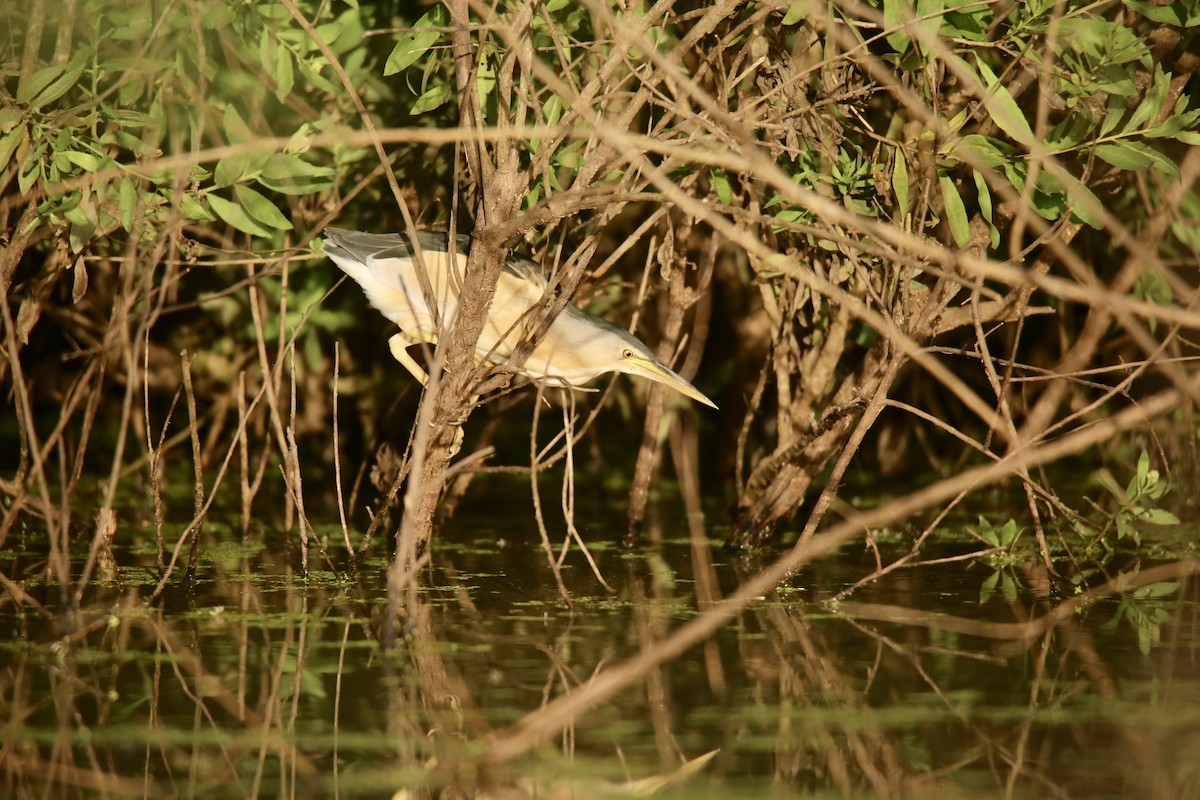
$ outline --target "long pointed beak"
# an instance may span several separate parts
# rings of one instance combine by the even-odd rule
[[[672,370],[657,360],[636,358],[626,362],[625,366],[631,374],[635,374],[663,384],[694,400],[716,409],[717,405],[689,382]]]

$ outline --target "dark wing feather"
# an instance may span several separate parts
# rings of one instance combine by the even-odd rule
[[[413,259],[414,248],[411,237],[406,233],[375,234],[328,227],[324,232],[327,247],[335,248],[359,262],[365,264],[371,259]],[[544,270],[537,263],[518,255],[509,253],[504,270],[512,275],[533,282],[542,289],[547,285],[548,279]],[[449,251],[449,237],[445,232],[433,231],[419,231],[416,237],[422,252],[445,253]],[[456,253],[466,256],[470,253],[470,236],[458,233],[455,244]]]

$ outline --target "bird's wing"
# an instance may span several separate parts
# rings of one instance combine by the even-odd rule
[[[411,237],[406,233],[375,234],[328,227],[324,232],[327,245],[326,251],[337,263],[342,263],[338,257],[351,259],[365,266],[391,259],[407,261],[414,259],[415,248]],[[548,283],[548,276],[542,267],[528,258],[511,253],[506,260],[505,271],[511,275],[531,283],[541,292]],[[449,252],[449,237],[445,232],[421,231],[416,234],[416,240],[422,252],[440,254]],[[465,258],[470,253],[470,236],[458,234],[455,241],[455,252]]]
[[[539,292],[543,291],[548,284],[549,280],[547,273],[540,265],[525,257],[510,253],[507,258],[505,265],[505,272],[530,283],[536,287]]]
[[[416,249],[408,233],[375,234],[328,227],[324,232],[327,245],[337,249],[365,264],[374,259],[398,258],[407,260],[412,258]],[[416,234],[416,242],[422,252],[445,253],[449,251],[449,238],[445,232],[421,231]],[[457,253],[466,256],[470,249],[470,237],[461,234],[456,236],[455,247]]]

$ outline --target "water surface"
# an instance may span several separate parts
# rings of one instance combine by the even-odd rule
[[[287,536],[277,532],[208,534],[227,542],[205,544],[194,588],[175,582],[155,606],[141,604],[154,577],[151,552],[117,552],[119,579],[90,586],[79,609],[71,610],[36,579],[37,548],[6,554],[5,575],[19,575],[47,609],[0,607],[0,679],[3,726],[0,795],[7,797],[394,797],[599,797],[619,793],[624,782],[669,775],[689,760],[718,749],[711,761],[663,794],[690,797],[857,796],[1155,798],[1200,796],[1200,609],[1195,581],[1101,599],[1035,637],[1002,635],[980,623],[1025,623],[1068,598],[1051,593],[1033,561],[1007,569],[1001,582],[983,562],[961,561],[899,570],[859,589],[842,604],[826,602],[874,568],[874,551],[858,546],[806,568],[702,644],[652,670],[520,760],[484,768],[478,764],[493,738],[510,734],[525,715],[640,651],[655,647],[669,632],[731,592],[771,556],[744,557],[721,550],[722,531],[695,539],[681,519],[659,519],[659,539],[631,552],[608,545],[618,528],[585,530],[609,593],[574,550],[561,570],[572,605],[564,603],[531,520],[461,515],[437,542],[395,625],[389,622],[385,559],[369,562],[351,581],[318,569],[303,578]],[[880,612],[891,608],[916,612],[900,621]]]

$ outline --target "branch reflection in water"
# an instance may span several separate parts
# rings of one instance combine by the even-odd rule
[[[139,601],[153,591],[154,553],[117,553],[119,579],[87,588],[79,611],[61,617],[50,595],[44,612],[4,607],[0,686],[6,721],[0,766],[5,796],[136,796],[368,797],[560,796],[661,789],[686,778],[690,797],[757,797],[770,788],[866,796],[1049,793],[1059,797],[1183,797],[1197,788],[1190,757],[1200,679],[1188,657],[1199,623],[1194,561],[1147,567],[1064,601],[1048,595],[1037,563],[1020,568],[1018,596],[979,603],[981,576],[955,562],[886,572],[850,599],[824,605],[874,565],[875,553],[856,549],[808,566],[692,649],[672,644],[675,632],[725,604],[762,566],[712,546],[721,534],[706,530],[695,469],[698,453],[693,429],[677,425],[665,448],[681,475],[681,507],[661,506],[647,520],[645,549],[629,552],[593,544],[591,555],[614,591],[606,593],[577,549],[560,570],[574,607],[564,604],[531,517],[500,521],[462,511],[430,557],[401,587],[402,601],[387,603],[387,564],[368,560],[353,583],[311,569],[307,581],[267,535],[206,548],[194,589],[172,583],[154,608]],[[240,536],[240,527],[209,520],[210,535]],[[17,557],[6,572],[24,575],[37,564]],[[1156,639],[1142,652],[1147,622],[1157,619]],[[603,509],[588,507],[580,519],[605,518]],[[563,699],[606,697],[574,708]]]

